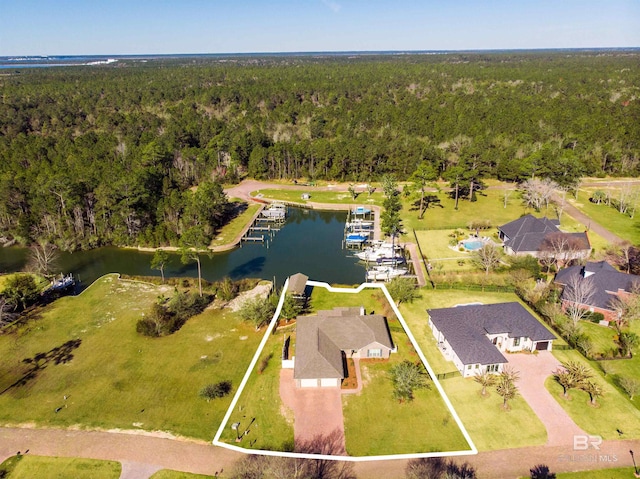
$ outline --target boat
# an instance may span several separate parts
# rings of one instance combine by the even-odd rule
[[[376,262],[379,258],[400,256],[399,255],[403,248],[399,245],[395,245],[391,243],[383,243],[378,245],[367,248],[360,252],[356,253],[356,257],[363,261],[370,262]]]
[[[61,291],[74,285],[75,285],[75,281],[72,274],[65,276],[61,274],[60,278],[54,279],[48,289],[50,291]]]
[[[353,228],[354,229],[371,229],[375,226],[373,221],[358,219],[354,220],[346,223],[346,227],[349,229]]]
[[[391,265],[404,264],[406,261],[404,257],[396,254],[396,255],[392,256],[388,256],[380,257],[376,259],[376,263],[379,265]]]
[[[361,206],[359,206],[355,208],[350,212],[354,215],[359,216],[369,215],[370,214],[372,210],[368,208]]]
[[[270,203],[269,207],[264,209],[261,213],[262,217],[275,220],[282,220],[286,218],[286,214],[287,210],[285,204],[275,202],[271,204]]]
[[[346,236],[345,240],[347,244],[362,244],[368,240],[368,234],[360,233],[351,233]]]
[[[389,266],[379,266],[367,271],[367,280],[380,281],[389,281],[394,278],[408,274],[408,268]]]

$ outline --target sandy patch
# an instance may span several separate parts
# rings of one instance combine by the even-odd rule
[[[229,308],[233,311],[238,311],[247,300],[259,297],[266,298],[270,292],[272,287],[272,283],[267,283],[265,284],[260,284],[253,288],[252,290],[241,293],[234,299],[225,306]]]

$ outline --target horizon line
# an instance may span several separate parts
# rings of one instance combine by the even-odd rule
[[[403,49],[381,50],[318,50],[286,51],[242,52],[194,52],[156,53],[87,53],[67,54],[63,53],[39,54],[2,54],[0,58],[38,58],[61,57],[171,57],[198,56],[266,56],[275,55],[279,56],[286,55],[341,55],[403,54],[446,53],[471,53],[494,52],[519,52],[552,51],[606,51],[639,50],[640,46],[610,46],[606,47],[542,47],[520,48],[502,48],[436,49]]]

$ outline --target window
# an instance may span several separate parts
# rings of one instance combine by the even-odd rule
[[[519,337],[515,338],[514,337],[513,346],[516,347],[520,345],[520,342],[521,338]]]
[[[492,364],[487,366],[487,372],[498,372],[499,365],[497,364]]]
[[[479,369],[479,364],[476,364],[475,367],[475,369]]]
[[[369,349],[367,353],[367,357],[372,358],[377,358],[382,357],[382,350],[380,349]]]
[[[472,365],[471,367],[471,365],[467,365],[467,370],[471,370]]]

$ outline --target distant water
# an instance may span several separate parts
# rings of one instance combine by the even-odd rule
[[[638,47],[630,48],[590,48],[568,49],[541,49],[519,50],[505,49],[483,50],[418,50],[368,51],[282,52],[252,53],[220,53],[198,54],[151,54],[129,55],[64,55],[42,56],[0,56],[0,69],[11,69],[60,67],[116,64],[120,62],[141,62],[183,59],[206,59],[222,61],[228,59],[241,58],[298,57],[335,57],[419,55],[439,55],[473,53],[502,53],[569,52],[578,53],[582,52],[631,51],[640,51]]]

